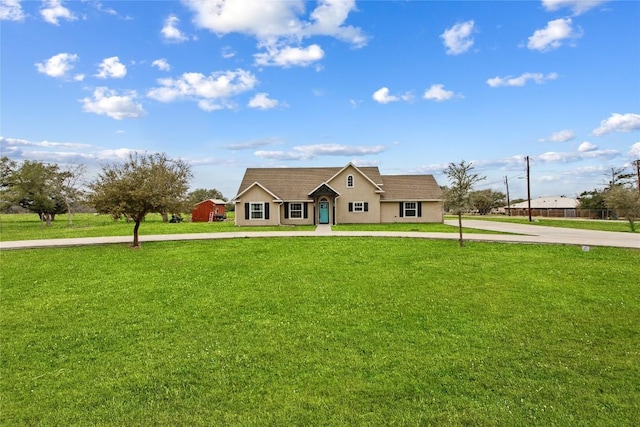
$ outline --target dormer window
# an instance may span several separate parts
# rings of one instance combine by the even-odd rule
[[[347,188],[353,188],[354,186],[354,179],[353,175],[348,175],[346,184]]]

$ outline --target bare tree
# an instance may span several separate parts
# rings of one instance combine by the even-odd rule
[[[116,218],[123,215],[134,221],[134,237],[132,247],[139,247],[139,241],[138,232],[140,224],[148,213],[181,212],[187,200],[188,183],[192,176],[189,166],[184,161],[168,159],[164,153],[154,154],[132,154],[127,161],[121,164],[116,163],[104,166],[96,180],[90,184],[91,193],[90,200],[99,213],[109,214]]]
[[[79,201],[83,198],[84,194],[83,185],[83,179],[86,172],[86,166],[81,164],[69,164],[63,170],[59,172],[57,179],[58,180],[57,187],[58,194],[65,204],[68,216],[68,226],[71,227],[73,223],[73,219],[74,209]]]
[[[471,208],[470,193],[473,188],[474,184],[486,178],[475,173],[471,173],[473,169],[473,165],[462,160],[459,164],[449,163],[448,167],[443,171],[448,178],[450,184],[445,194],[446,202],[450,209],[458,215],[459,233],[459,240],[460,248],[464,246],[462,230],[462,213]]]

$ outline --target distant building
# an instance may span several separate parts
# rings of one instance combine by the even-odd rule
[[[226,202],[220,199],[208,199],[196,204],[192,211],[192,222],[206,222],[221,221],[226,218],[225,208]]]
[[[564,197],[566,196],[556,196],[552,197],[546,197],[531,199],[531,216],[571,218],[576,217],[577,210],[579,203],[579,199]],[[509,205],[512,216],[528,216],[528,202],[525,201]]]

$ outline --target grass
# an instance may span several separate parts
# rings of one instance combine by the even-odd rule
[[[465,216],[463,219],[494,221],[547,226],[602,231],[625,232],[631,232],[628,222],[623,220],[613,220],[567,219],[551,219],[547,218],[533,217],[533,222],[529,222],[527,217],[489,216]],[[446,217],[452,219],[455,217]],[[640,232],[639,228],[636,232]]]
[[[74,214],[72,226],[68,226],[68,216],[65,214],[57,216],[50,226],[42,225],[37,215],[33,214],[0,214],[0,241],[32,240],[83,237],[116,236],[133,235],[133,223],[122,220],[115,221],[109,215],[79,214]],[[198,222],[164,223],[160,215],[150,213],[140,227],[140,235],[230,232],[265,231],[288,231],[294,229],[298,231],[315,231],[315,225],[236,227],[233,221],[233,211],[226,222]],[[342,230],[357,231],[361,230],[386,231],[457,232],[457,228],[444,224],[361,224],[332,226],[334,230]],[[464,233],[486,233],[501,234],[494,232],[464,228]]]
[[[453,226],[441,223],[390,223],[388,224],[341,224],[332,226],[332,230],[337,231],[380,231],[403,232],[433,232],[454,233],[458,233],[458,226]],[[507,233],[503,233],[463,227],[463,233],[497,234],[509,234]]]
[[[634,425],[640,417],[640,295],[637,277],[638,251],[598,247],[587,253],[573,246],[470,243],[460,250],[455,242],[400,239],[313,237],[186,242],[145,243],[141,251],[118,245],[75,248],[2,251],[0,326],[0,425],[93,425],[106,426],[187,425],[334,425],[541,426]]]
[[[71,227],[68,226],[68,218],[66,214],[58,215],[49,227],[42,225],[37,215],[33,214],[0,214],[0,241],[31,240],[65,238],[133,235],[134,224],[121,219],[116,221],[107,215],[77,214],[73,215],[73,223]],[[160,215],[156,214],[149,214],[140,227],[140,235],[199,233],[253,231],[280,231],[291,230],[293,226],[236,227],[232,219],[233,213],[228,213],[229,220],[221,222],[198,222],[164,223]],[[314,230],[316,226],[294,226],[297,231]]]

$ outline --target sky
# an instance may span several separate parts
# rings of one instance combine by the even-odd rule
[[[90,181],[105,164],[126,160],[131,153],[160,153],[189,162],[193,173],[191,188],[216,188],[228,199],[235,196],[246,167],[309,167],[378,166],[382,174],[433,174],[440,185],[449,184],[443,171],[449,163],[472,162],[475,172],[487,177],[475,187],[505,192],[507,181],[511,199],[526,197],[526,156],[530,164],[531,198],[562,195],[574,198],[584,191],[602,187],[609,169],[627,166],[640,157],[640,1],[571,0],[511,1],[203,0],[146,1],[46,0],[0,0],[0,149],[11,159],[87,165]]]

